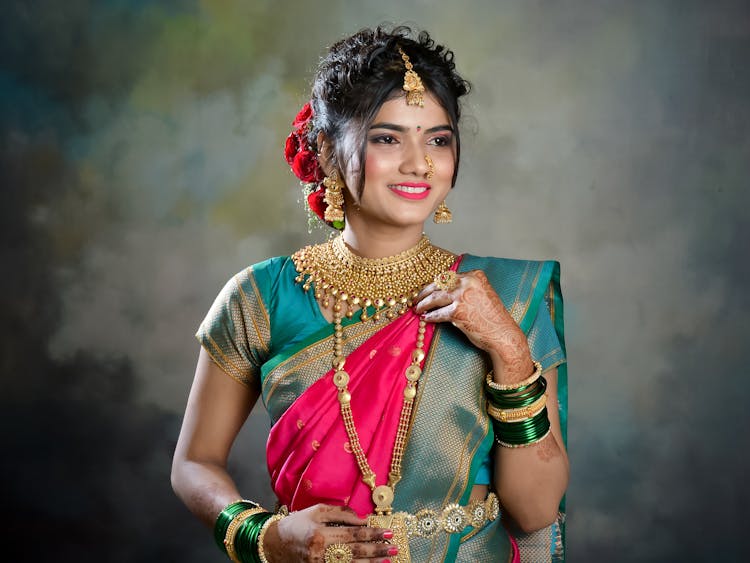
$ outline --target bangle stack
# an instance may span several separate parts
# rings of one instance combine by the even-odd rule
[[[286,511],[275,514],[269,512],[256,503],[248,500],[238,500],[225,507],[218,516],[214,528],[215,541],[234,563],[268,563],[263,548],[263,538],[271,523],[277,521],[286,515]]]
[[[498,385],[493,380],[491,371],[487,376],[485,388],[488,400],[488,413],[492,419],[496,443],[501,446],[512,448],[529,446],[543,440],[551,430],[546,403],[546,379],[541,375],[543,366],[538,362],[534,362],[535,370],[531,376],[523,381],[510,385]]]

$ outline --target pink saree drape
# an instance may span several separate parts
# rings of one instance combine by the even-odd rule
[[[332,369],[303,393],[272,427],[267,444],[267,460],[273,488],[280,502],[293,510],[299,510],[320,502],[329,504],[349,506],[362,516],[373,512],[370,488],[363,483],[342,421]],[[404,371],[411,362],[411,353],[415,346],[419,322],[419,317],[410,310],[373,335],[347,357],[345,369],[350,376],[351,408],[360,443],[379,485],[386,482],[391,460],[406,381]],[[429,349],[434,327],[428,323],[424,338],[425,350]]]

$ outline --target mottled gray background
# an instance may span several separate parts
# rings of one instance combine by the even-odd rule
[[[198,350],[192,333],[224,281],[242,266],[323,238],[323,230],[308,234],[297,185],[281,156],[281,147],[324,45],[360,27],[386,21],[415,22],[455,49],[458,66],[475,87],[466,107],[464,158],[457,188],[449,199],[456,221],[429,231],[436,243],[458,251],[562,261],[570,363],[570,427],[569,552],[571,561],[739,561],[747,543],[749,396],[744,358],[748,347],[750,204],[750,8],[747,1],[446,1],[309,1],[4,1],[0,13],[2,339],[0,405],[2,506],[9,523],[1,549],[14,561],[221,561],[210,536],[173,497],[169,484],[169,465]],[[261,450],[267,423],[263,413],[254,413],[231,462],[246,497],[269,498]]]

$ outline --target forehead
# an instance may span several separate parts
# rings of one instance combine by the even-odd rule
[[[413,105],[407,105],[404,95],[389,99],[383,103],[375,117],[373,124],[384,122],[410,127],[418,125],[425,129],[439,125],[449,125],[449,118],[447,112],[429,92],[424,96],[424,107]]]

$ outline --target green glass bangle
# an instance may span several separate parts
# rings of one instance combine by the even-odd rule
[[[530,419],[519,422],[505,423],[493,420],[493,428],[495,435],[496,441],[502,445],[518,446],[530,444],[542,438],[550,429],[550,423],[546,407],[536,415]]]
[[[490,388],[486,386],[488,401],[494,406],[500,409],[505,410],[525,407],[532,404],[542,396],[546,391],[546,380],[542,376],[533,384],[534,388],[520,395],[511,397],[507,396],[498,397],[492,393]]]
[[[229,504],[218,514],[214,527],[214,537],[217,544],[222,551],[226,554],[226,549],[224,542],[228,526],[237,515],[246,510],[253,508],[258,508],[259,504],[246,500],[241,500]]]
[[[235,550],[240,560],[244,563],[260,563],[260,559],[258,553],[258,540],[261,529],[267,520],[274,515],[268,512],[263,512],[251,516],[245,520],[237,534],[235,541]]]

